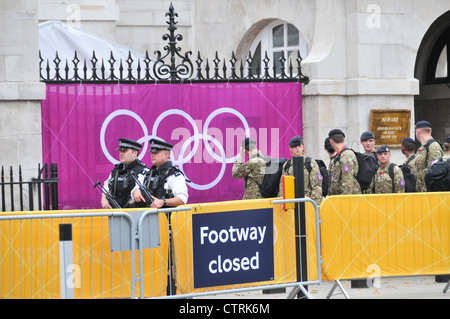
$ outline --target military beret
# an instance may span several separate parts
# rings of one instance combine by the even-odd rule
[[[119,147],[116,149],[119,150],[131,149],[139,151],[143,147],[143,145],[135,141],[130,139],[121,138],[117,141],[119,141]]]
[[[158,139],[152,139],[148,142],[150,142],[150,151],[148,152],[154,153],[159,151],[164,150],[170,151],[173,147],[173,145],[171,144]]]
[[[370,139],[375,139],[375,137],[373,133],[369,131],[367,131],[363,133],[362,134],[360,138],[360,141],[366,141]]]
[[[332,147],[330,141],[330,139],[331,138],[327,137],[324,142],[324,148],[328,150],[332,149]]]
[[[343,131],[339,129],[334,129],[330,131],[328,135],[331,139],[331,137],[337,134],[342,134],[345,138],[345,135]]]
[[[401,143],[414,143],[414,144],[416,143],[415,140],[409,137],[405,137],[402,141]]]
[[[415,127],[416,129],[421,128],[431,128],[431,124],[427,121],[420,121],[416,123]]]
[[[292,138],[291,138],[289,142],[289,146],[291,147],[295,147],[303,144],[303,141],[301,137],[300,136],[296,136]]]
[[[246,148],[244,149],[249,150],[249,145],[256,145],[256,141],[253,139],[248,137],[244,139],[241,144],[243,148]]]
[[[384,152],[390,152],[390,148],[386,145],[383,145],[379,147],[376,151],[377,154]]]

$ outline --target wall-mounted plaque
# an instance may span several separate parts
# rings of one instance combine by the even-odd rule
[[[374,133],[376,140],[376,147],[383,145],[388,145],[393,148],[399,148],[402,140],[410,135],[411,110],[400,110],[378,109],[372,109],[370,115],[370,126],[369,130]]]

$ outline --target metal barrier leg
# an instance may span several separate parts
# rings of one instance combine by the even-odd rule
[[[313,297],[302,284],[299,284],[299,287],[300,289],[303,293],[308,299],[314,299]]]
[[[289,294],[287,298],[288,299],[294,299],[294,298],[298,293],[300,290],[301,289],[297,286],[293,288]]]
[[[329,299],[332,297],[333,293],[337,287],[339,287],[342,293],[346,299],[350,299],[344,288],[341,283],[340,280],[336,280],[332,288],[326,298]]]
[[[168,259],[168,272],[167,277],[168,275],[167,286],[167,296],[174,295],[176,295],[177,291],[176,286],[176,273],[174,253],[174,248],[173,237],[171,221],[170,217],[171,213],[168,213],[167,216],[169,223],[168,227],[169,235]]]
[[[288,299],[293,299],[297,296],[299,295],[297,294],[301,291],[307,299],[314,299],[314,298],[302,284],[297,285],[299,286],[295,286],[289,294],[287,298]]]
[[[449,280],[446,285],[444,289],[443,288],[443,293],[447,293],[446,292],[448,289],[450,285],[450,280]]]

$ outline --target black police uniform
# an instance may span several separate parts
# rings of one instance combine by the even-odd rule
[[[111,173],[110,179],[107,181],[109,192],[112,196],[114,196],[121,208],[137,207],[131,199],[131,192],[136,185],[135,181],[131,174],[138,176],[141,174],[146,174],[150,169],[138,159],[127,165],[120,163],[115,165],[115,166]],[[135,141],[127,139],[119,139],[119,146],[118,150],[129,148],[139,151],[142,147],[142,145]]]
[[[173,166],[171,161],[167,161],[158,167],[152,166],[150,170],[146,175],[144,181],[144,185],[149,191],[151,195],[159,199],[165,200],[175,197],[171,189],[165,189],[164,186],[168,177],[172,175],[178,176],[184,174],[177,167]],[[170,151],[174,145],[155,139],[150,140],[151,147],[150,152],[156,152],[162,150],[166,150]],[[166,205],[162,206],[165,207]]]

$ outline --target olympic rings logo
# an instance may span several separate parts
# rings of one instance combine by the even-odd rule
[[[102,125],[100,133],[100,142],[103,153],[110,162],[114,164],[118,163],[117,159],[110,154],[106,146],[106,131],[108,126],[113,119],[119,116],[129,116],[136,120],[142,130],[143,136],[137,141],[144,145],[139,157],[140,161],[146,155],[149,145],[149,139],[156,138],[163,139],[158,136],[158,130],[161,122],[166,118],[174,115],[183,117],[189,122],[192,127],[194,134],[187,138],[181,146],[177,159],[174,158],[173,152],[171,152],[171,160],[173,164],[178,166],[185,174],[188,179],[192,181],[183,169],[183,165],[189,162],[197,152],[200,145],[200,140],[203,140],[204,147],[211,157],[215,159],[217,162],[222,164],[219,174],[213,181],[207,184],[199,184],[192,182],[188,185],[198,190],[206,190],[211,188],[218,184],[223,177],[227,163],[234,163],[239,154],[230,157],[226,157],[226,153],[222,143],[217,138],[207,134],[212,120],[220,114],[229,113],[236,116],[242,123],[244,128],[245,136],[249,138],[251,130],[245,117],[239,112],[232,108],[224,107],[216,110],[209,115],[204,124],[201,132],[192,117],[184,111],[179,109],[172,109],[164,111],[155,121],[150,135],[146,125],[140,116],[134,112],[125,109],[121,109],[113,112],[106,118]],[[210,143],[214,144],[220,152],[220,156],[211,149]],[[193,141],[194,145],[190,152],[186,155],[186,151]]]

